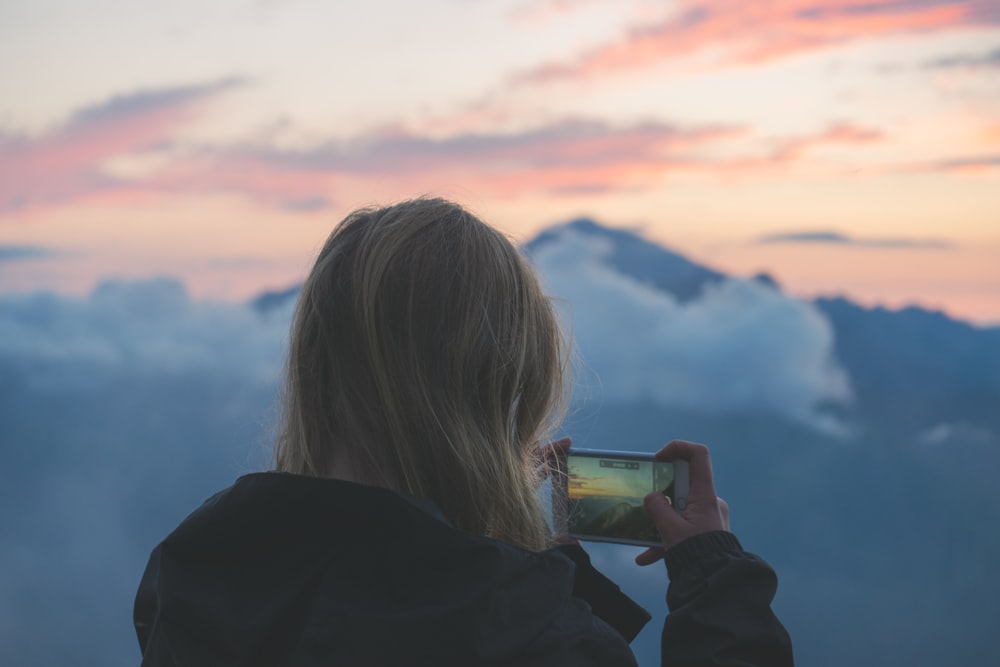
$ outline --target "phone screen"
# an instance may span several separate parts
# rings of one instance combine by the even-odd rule
[[[675,468],[672,462],[653,461],[650,455],[570,450],[565,459],[565,516],[568,535],[583,539],[645,545],[660,545],[661,540],[644,507],[644,497],[653,490],[659,491],[675,502]]]

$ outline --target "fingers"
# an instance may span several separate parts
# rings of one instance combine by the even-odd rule
[[[708,448],[702,444],[679,440],[672,440],[654,456],[657,460],[670,461],[677,459],[687,460],[689,464],[689,502],[701,499],[712,498],[716,495],[714,485],[711,461]]]
[[[649,548],[636,556],[635,561],[639,566],[646,566],[655,563],[664,558],[666,552],[664,549],[657,547]]]
[[[654,455],[657,460],[665,461],[684,460],[688,462],[689,488],[687,504],[682,511],[676,511],[661,493],[654,492],[644,497],[645,508],[662,540],[664,549],[668,549],[679,542],[699,534],[719,530],[728,530],[729,506],[716,496],[714,485],[710,455],[707,447],[701,444],[675,439]],[[636,562],[655,562],[656,553],[644,553]]]
[[[688,441],[680,440],[672,440],[653,456],[658,460],[668,461],[680,458],[693,461],[703,457],[708,457],[708,449],[705,445]]]

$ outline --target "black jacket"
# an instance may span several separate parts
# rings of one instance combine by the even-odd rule
[[[340,481],[274,473],[249,474],[207,501],[154,549],[139,588],[133,613],[145,667],[175,666],[438,665],[635,665],[628,643],[650,617],[593,568],[583,549],[573,546],[536,553],[452,528],[432,503],[378,488]],[[686,541],[669,551],[668,568],[673,579],[668,600],[673,610],[664,625],[664,665],[791,665],[791,650],[786,633],[768,608],[777,581],[765,563],[743,552],[730,533],[713,533]]]

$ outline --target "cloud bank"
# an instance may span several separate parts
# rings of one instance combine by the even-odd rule
[[[0,245],[0,263],[10,261],[30,260],[46,258],[57,254],[49,249],[41,246],[33,245]]]
[[[243,473],[265,465],[289,314],[287,306],[262,317],[243,305],[192,302],[179,282],[163,280],[140,283],[106,283],[85,300],[45,294],[0,297],[0,457],[0,503],[7,509],[0,513],[0,652],[10,664],[70,664],[135,665],[139,649],[129,623],[132,600],[150,549],[205,498]]]
[[[263,321],[248,307],[234,304],[191,302],[183,285],[169,278],[139,282],[107,281],[98,286],[87,301],[48,294],[0,297],[0,327],[3,332],[0,356],[7,364],[33,370],[27,381],[36,382],[38,370],[56,374],[65,373],[68,378],[82,369],[107,372],[150,373],[184,373],[207,369],[257,382],[273,380],[280,367],[282,349],[288,321],[277,323],[275,318]]]
[[[560,300],[585,368],[580,379],[583,394],[611,402],[650,401],[670,406],[715,413],[763,410],[824,429],[837,427],[816,409],[824,404],[850,402],[851,392],[847,375],[833,357],[833,331],[827,319],[811,304],[791,299],[760,282],[730,278],[706,288],[700,297],[682,304],[670,294],[639,283],[609,267],[604,261],[610,249],[604,241],[566,230],[557,241],[539,248],[533,257],[548,293]]]

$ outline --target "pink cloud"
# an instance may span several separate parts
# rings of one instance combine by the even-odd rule
[[[566,196],[652,188],[673,173],[692,173],[759,176],[785,169],[803,159],[818,146],[869,144],[883,140],[877,130],[843,123],[806,135],[776,139],[757,137],[744,127],[705,127],[681,128],[657,122],[619,127],[596,122],[565,120],[530,130],[500,134],[473,133],[435,139],[396,130],[384,130],[350,143],[329,143],[309,150],[289,151],[244,146],[214,156],[179,176],[169,187],[183,189],[183,183],[246,193],[256,198],[279,203],[309,197],[312,192],[332,193],[357,182],[378,182],[405,193],[437,190],[443,185],[456,183],[500,196],[513,196],[531,192]],[[728,157],[712,157],[722,149]]]
[[[109,159],[165,145],[195,117],[202,102],[233,85],[234,81],[119,97],[77,114],[58,129],[36,138],[9,138],[0,145],[0,212],[95,198],[116,203],[142,197],[229,193],[288,210],[308,213],[328,209],[339,196],[348,196],[359,187],[406,194],[438,190],[457,184],[506,197],[535,192],[565,197],[656,188],[671,173],[762,176],[808,159],[810,150],[827,145],[858,145],[882,140],[878,131],[849,124],[834,125],[809,135],[773,139],[754,135],[750,128],[731,126],[682,127],[656,122],[618,126],[596,121],[564,119],[518,132],[467,132],[436,138],[398,128],[384,128],[347,142],[327,142],[308,149],[288,150],[254,144],[192,149],[174,155],[153,172],[127,179],[113,177],[102,167]]]
[[[369,180],[391,183],[409,192],[434,189],[444,183],[459,183],[504,195],[535,191],[549,192],[592,191],[648,185],[665,172],[697,163],[700,148],[744,134],[744,128],[722,127],[680,128],[665,124],[651,123],[619,128],[597,122],[564,120],[531,130],[505,134],[473,133],[435,139],[395,130],[377,132],[353,142],[325,144],[309,150],[284,151],[255,147],[240,147],[220,155],[202,165],[204,171],[191,171],[187,177],[191,182],[209,183],[279,200],[311,191],[336,189],[339,183]]]
[[[720,52],[719,64],[723,66],[756,64],[811,51],[882,36],[947,30],[1000,22],[1000,15],[987,9],[987,0],[955,3],[945,0],[758,0],[751,2],[733,2],[729,0],[681,0],[678,11],[660,22],[636,27],[617,41],[597,46],[568,61],[549,63],[516,76],[514,84],[541,83],[558,80],[588,79],[655,65],[677,58],[708,52]]]
[[[224,150],[206,151],[199,155],[176,161],[144,180],[142,185],[149,190],[176,195],[183,194],[229,193],[244,196],[268,205],[306,213],[326,209],[332,205],[329,194],[337,178],[336,173],[328,170],[303,169],[282,165],[280,159],[268,160],[241,150],[230,151]]]
[[[818,147],[834,145],[858,145],[869,144],[881,141],[885,138],[882,132],[874,129],[862,127],[849,123],[837,123],[824,130],[814,134],[779,140],[775,142],[776,149],[772,155],[773,160],[783,162],[790,162],[801,158],[809,151]]]
[[[110,174],[101,167],[109,159],[149,149],[169,140],[171,133],[193,119],[199,104],[211,97],[238,84],[237,80],[224,80],[208,84],[134,93],[116,97],[96,106],[81,110],[61,126],[39,136],[29,137],[0,134],[0,211],[9,211],[57,203],[103,192],[120,192],[128,187],[128,182]]]

